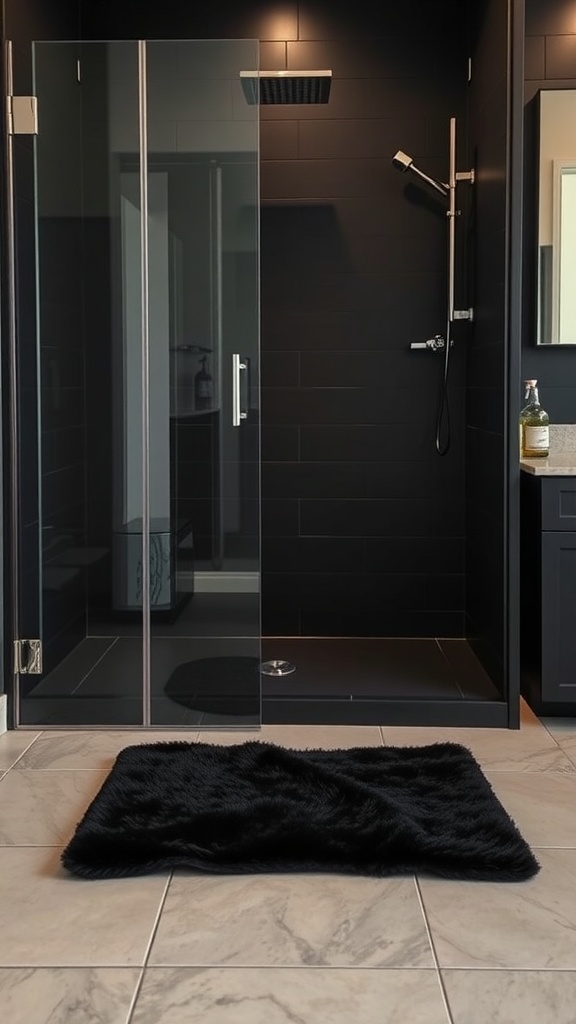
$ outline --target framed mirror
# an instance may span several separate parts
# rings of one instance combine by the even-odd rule
[[[559,90],[543,90],[539,92],[537,249],[538,259],[537,290],[537,344],[542,345],[576,345],[576,90],[563,89]]]

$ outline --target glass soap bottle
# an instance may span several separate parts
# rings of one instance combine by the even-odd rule
[[[520,458],[543,458],[549,456],[549,417],[540,404],[539,399],[536,379],[529,379],[525,382],[525,398],[527,402],[520,414],[519,421],[520,443]]]

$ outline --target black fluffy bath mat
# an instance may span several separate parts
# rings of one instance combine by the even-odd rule
[[[297,872],[335,872],[382,876],[425,870],[447,878],[512,881],[528,879],[539,870],[533,854],[493,792],[469,750],[449,743],[418,747],[390,747],[298,751],[256,741],[230,746],[176,742],[133,746],[123,750],[64,853],[63,864],[72,873],[89,879],[131,876],[179,867],[214,873]]]

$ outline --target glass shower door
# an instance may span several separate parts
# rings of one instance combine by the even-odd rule
[[[149,218],[150,380],[151,724],[195,723],[204,728],[254,725],[260,721],[259,366],[259,286],[258,107],[247,105],[240,84],[240,70],[258,67],[258,43],[243,41],[156,41],[147,43],[147,174]]]
[[[38,100],[39,133],[32,143],[15,139],[16,227],[18,258],[17,400],[19,636],[41,640],[42,665],[24,645],[17,677],[17,722],[24,726],[247,726],[260,722],[258,108],[245,105],[238,71],[257,66],[257,42],[242,42],[115,43],[39,43],[34,46],[34,92]]]

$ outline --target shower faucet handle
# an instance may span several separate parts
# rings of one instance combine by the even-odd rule
[[[445,345],[445,339],[440,335],[436,335],[432,338],[428,339],[424,342],[418,343],[411,343],[410,348],[416,349],[436,351],[444,349]]]

